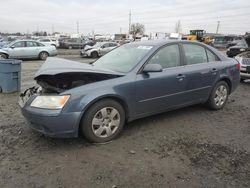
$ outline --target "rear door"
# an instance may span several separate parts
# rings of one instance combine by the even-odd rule
[[[26,44],[26,48],[24,54],[25,52],[25,56],[30,58],[34,57],[38,57],[40,50],[39,52],[39,47],[37,42],[31,41],[27,41]]]
[[[160,49],[148,62],[154,64],[160,64],[163,68],[163,72],[142,73],[138,74],[136,80],[136,110],[138,115],[148,114],[155,113],[184,104],[185,102],[184,92],[187,86],[187,81],[184,74],[184,66],[182,66],[182,58],[178,44],[171,44]]]
[[[203,46],[198,44],[184,43],[183,45],[184,57],[185,61],[186,77],[188,83],[187,86],[187,93],[186,97],[187,99],[190,103],[203,101],[207,99],[209,95],[213,85],[216,80],[218,76],[218,64],[219,58],[211,51],[207,48]]]

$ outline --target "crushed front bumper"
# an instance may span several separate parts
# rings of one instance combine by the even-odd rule
[[[86,51],[82,50],[80,52],[80,56],[83,57],[89,57],[89,55]]]
[[[34,88],[30,88],[20,95],[19,100],[19,106],[21,107],[21,111],[24,117],[30,122],[29,125],[31,128],[45,135],[52,137],[62,138],[77,137],[78,135],[79,120],[81,115],[81,112],[71,112],[67,113],[60,110],[54,110],[44,109],[32,107],[30,105],[37,95],[35,90],[37,90]]]

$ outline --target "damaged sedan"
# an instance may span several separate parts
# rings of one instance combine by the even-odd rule
[[[39,87],[35,87],[28,89],[20,95],[19,104],[20,104],[22,113],[30,123],[32,128],[46,135],[53,137],[76,137],[81,134],[90,141],[98,143],[110,141],[118,136],[121,132],[125,123],[139,118],[195,104],[203,103],[215,110],[222,109],[226,103],[229,95],[237,88],[240,78],[239,72],[240,68],[239,64],[236,60],[228,58],[215,49],[202,43],[185,41],[160,41],[149,41],[137,42],[126,44],[116,49],[105,55],[92,64],[85,64],[57,58],[49,58],[42,66],[35,75],[35,79]]]

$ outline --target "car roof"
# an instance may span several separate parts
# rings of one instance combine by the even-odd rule
[[[145,41],[141,41],[135,42],[124,44],[125,45],[134,45],[149,46],[159,47],[167,44],[176,43],[187,43],[200,44],[204,45],[204,43],[191,41],[185,40],[149,40]]]
[[[12,42],[23,42],[21,41],[26,42],[24,41],[28,42],[29,41],[33,42],[37,42],[39,41],[28,39],[19,39]]]

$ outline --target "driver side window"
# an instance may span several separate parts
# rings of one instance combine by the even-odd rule
[[[102,48],[106,48],[110,46],[109,45],[108,42],[106,45],[105,43],[102,47]]]
[[[179,48],[178,44],[174,44],[174,45],[167,46],[159,50],[149,61],[150,64],[159,64],[161,65],[163,69],[168,68],[180,66],[180,55]]]
[[[23,41],[19,41],[21,42],[16,42],[16,43],[12,45],[12,47],[17,48],[25,47],[25,45]]]

